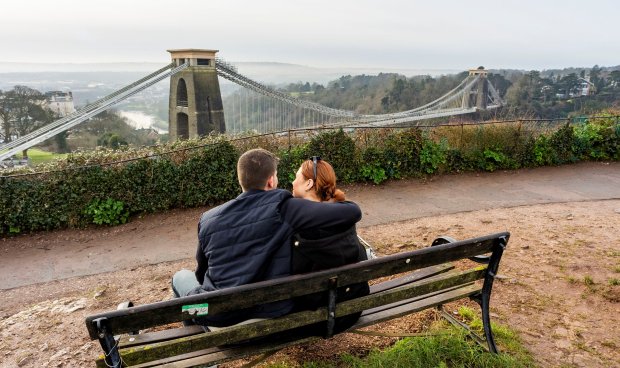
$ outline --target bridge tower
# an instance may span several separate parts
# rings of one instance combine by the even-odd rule
[[[171,76],[169,99],[169,135],[171,141],[196,137],[206,135],[212,132],[225,133],[224,111],[215,62],[215,54],[220,50],[194,49],[176,49],[167,51],[171,53],[172,61],[177,67],[188,61],[189,67]]]
[[[487,107],[487,102],[488,88],[487,79],[488,71],[486,71],[482,65],[476,69],[469,70],[469,77],[475,77],[479,76],[477,84],[477,89],[475,99],[469,106],[475,105],[479,109],[485,110]]]

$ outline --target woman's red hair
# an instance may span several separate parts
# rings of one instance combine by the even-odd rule
[[[335,172],[332,166],[327,161],[321,160],[317,160],[317,177],[315,181],[314,190],[321,201],[328,201],[332,199],[339,202],[345,200],[345,195],[343,191],[336,188],[336,180],[337,180]],[[305,160],[301,166],[301,172],[305,179],[314,179],[314,164],[312,160]]]

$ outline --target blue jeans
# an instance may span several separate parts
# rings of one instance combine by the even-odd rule
[[[172,281],[172,289],[175,297],[183,297],[188,295],[190,291],[200,286],[195,276],[194,272],[184,269],[179,271],[173,276]]]
[[[189,292],[196,288],[200,286],[195,276],[194,272],[184,269],[175,273],[172,279],[172,289],[175,297],[187,296]],[[184,326],[189,326],[194,324],[192,320],[187,320],[182,322]],[[210,332],[209,328],[206,326],[202,326],[205,332]],[[208,368],[217,368],[219,365],[211,365],[213,366],[208,366]]]

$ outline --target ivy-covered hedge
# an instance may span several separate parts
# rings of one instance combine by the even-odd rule
[[[90,223],[109,224],[123,223],[130,214],[161,211],[173,208],[198,206],[217,203],[238,193],[239,187],[236,177],[236,162],[239,154],[234,146],[225,141],[203,147],[194,151],[184,159],[179,159],[179,155],[162,155],[120,164],[66,169],[35,175],[11,177],[0,177],[0,233],[5,234],[55,229],[65,227],[80,227]]]
[[[591,119],[583,119],[578,123],[562,122],[554,126],[542,125],[537,122],[528,123],[516,122],[508,124],[445,126],[429,130],[416,129],[360,129],[346,133],[341,130],[320,133],[303,142],[286,149],[280,149],[279,179],[281,186],[290,188],[290,184],[301,161],[313,155],[319,155],[334,166],[340,183],[371,182],[378,184],[386,180],[420,176],[439,173],[506,170],[549,165],[558,165],[587,160],[620,160],[620,121],[617,115],[603,114]]]
[[[326,130],[285,137],[270,135],[228,140],[221,136],[173,143],[164,146],[118,151],[107,150],[69,155],[67,159],[38,169],[46,172],[25,175],[0,177],[0,235],[70,227],[80,227],[91,223],[112,225],[125,222],[131,215],[177,208],[211,205],[233,198],[241,191],[236,178],[236,162],[240,153],[252,148],[261,147],[277,153],[280,158],[278,173],[281,188],[289,188],[301,161],[313,155],[319,155],[334,166],[340,183],[371,182],[378,184],[386,180],[460,171],[489,171],[564,164],[585,160],[620,160],[620,126],[617,116],[609,114],[600,118],[585,120],[577,124],[561,124],[552,127],[520,123],[452,126],[429,129],[389,129]]]

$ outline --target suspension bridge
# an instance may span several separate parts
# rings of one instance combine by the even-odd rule
[[[234,65],[214,56],[217,50],[170,50],[173,55],[173,62],[131,84],[77,110],[73,113],[9,142],[0,148],[0,161],[74,127],[116,104],[165,79],[171,78],[170,101],[170,139],[184,139],[206,134],[212,131],[235,133],[252,131],[258,133],[280,132],[298,128],[374,126],[387,126],[416,123],[423,120],[471,113],[481,109],[495,109],[503,104],[502,98],[486,77],[486,71],[482,69],[470,70],[469,75],[454,88],[442,96],[422,106],[406,111],[374,115],[334,108],[296,97],[254,80],[240,73]],[[222,101],[217,76],[239,85],[245,92],[245,107],[233,98]],[[210,71],[216,77],[204,80],[201,71]],[[212,94],[206,97],[199,87],[201,83],[207,83],[206,91]],[[199,75],[188,78],[188,70]],[[209,55],[210,59],[200,58],[200,55]],[[198,58],[192,58],[197,51]]]

